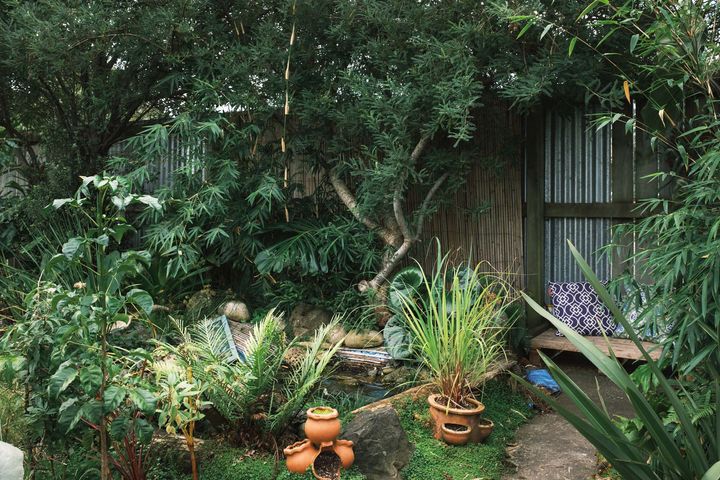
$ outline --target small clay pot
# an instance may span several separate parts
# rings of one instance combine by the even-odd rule
[[[331,442],[335,440],[340,433],[341,429],[341,425],[338,412],[336,409],[328,407],[314,407],[307,410],[307,419],[305,425],[305,433],[307,438],[313,443],[317,445],[327,442]]]
[[[353,441],[348,440],[337,439],[334,444],[334,451],[340,458],[344,469],[348,469],[353,463],[355,458],[353,448]]]
[[[323,447],[313,461],[312,466],[312,472],[316,479],[321,480],[340,479],[340,470],[342,466],[342,460],[333,450],[332,444],[327,445],[329,446]],[[328,460],[333,464],[333,468],[326,470],[330,465],[325,464],[325,469],[319,465],[324,461],[322,460]]]
[[[489,437],[492,432],[494,428],[494,424],[491,420],[484,418],[480,418],[477,422],[475,428],[479,433],[478,437],[480,442],[484,442]]]
[[[286,458],[286,466],[289,471],[295,473],[305,473],[312,464],[319,453],[319,450],[307,439],[295,443],[285,448],[283,452]]]
[[[438,440],[442,439],[442,424],[457,424],[469,426],[471,430],[469,442],[474,443],[480,443],[479,434],[475,428],[478,420],[485,409],[484,405],[471,397],[464,400],[473,407],[468,409],[448,407],[442,404],[442,395],[438,394],[433,394],[428,397],[429,408],[433,426],[433,436]]]
[[[472,430],[472,427],[466,425],[447,423],[442,425],[441,424],[442,439],[447,443],[451,445],[464,445],[469,441]]]

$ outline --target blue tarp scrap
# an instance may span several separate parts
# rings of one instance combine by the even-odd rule
[[[526,374],[526,379],[532,384],[538,387],[541,387],[554,395],[560,393],[561,390],[558,384],[553,378],[547,369],[540,368],[536,369],[528,370]]]

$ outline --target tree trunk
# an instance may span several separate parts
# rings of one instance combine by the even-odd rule
[[[403,210],[404,196],[409,170],[414,167],[430,141],[430,136],[422,136],[411,153],[407,169],[397,180],[393,195],[392,212],[387,212],[382,225],[369,217],[362,212],[353,193],[334,169],[327,169],[328,175],[336,193],[342,202],[358,221],[362,223],[377,234],[387,246],[394,249],[392,253],[385,256],[379,271],[371,280],[364,280],[357,286],[361,293],[372,289],[378,293],[377,301],[384,301],[388,292],[383,292],[382,288],[400,263],[408,254],[413,244],[419,240],[422,230],[425,218],[431,209],[430,204],[434,196],[449,176],[448,172],[443,174],[431,186],[419,208],[416,223],[413,230],[409,224]]]
[[[186,437],[186,441],[190,455],[191,467],[193,480],[198,480],[199,478],[194,445],[194,439],[192,435]]]

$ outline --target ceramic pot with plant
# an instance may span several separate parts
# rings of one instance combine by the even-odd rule
[[[492,432],[494,428],[494,424],[491,420],[484,418],[479,418],[475,428],[478,432],[479,442],[484,443],[489,436]]]
[[[286,458],[286,466],[289,471],[295,473],[305,473],[307,470],[313,463],[320,451],[317,447],[314,446],[310,440],[306,439],[295,443],[285,448],[283,452]]]
[[[341,432],[341,425],[338,412],[335,408],[323,406],[311,408],[307,410],[307,419],[305,425],[305,433],[307,438],[312,442],[317,445],[327,442],[333,442]]]
[[[433,436],[438,439],[443,439],[442,424],[458,424],[470,427],[469,442],[481,442],[481,434],[476,427],[485,405],[475,399],[476,389],[483,383],[488,368],[504,354],[504,340],[508,325],[498,321],[503,309],[510,300],[510,288],[498,273],[482,273],[480,264],[472,268],[466,266],[456,267],[450,264],[447,255],[442,256],[438,243],[438,259],[436,268],[431,276],[422,271],[422,283],[414,300],[402,299],[404,320],[413,338],[412,350],[430,371],[437,391],[427,399],[433,424]]]
[[[468,425],[452,423],[443,423],[441,426],[442,439],[447,443],[451,445],[465,445],[469,440],[473,427]]]

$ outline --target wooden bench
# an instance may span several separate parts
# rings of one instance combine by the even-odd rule
[[[544,364],[537,353],[538,350],[563,351],[579,352],[579,349],[574,345],[565,337],[556,336],[554,329],[549,329],[530,340],[530,360],[532,364],[540,366]],[[632,341],[628,339],[608,337],[607,339],[601,336],[588,337],[584,337],[591,342],[599,349],[609,356],[609,346],[618,359],[629,360],[642,360],[643,357],[639,349]],[[653,360],[658,360],[660,356],[662,348],[660,345],[650,342],[642,342],[642,346],[649,354]]]

